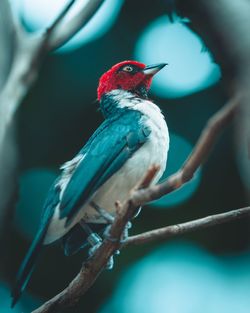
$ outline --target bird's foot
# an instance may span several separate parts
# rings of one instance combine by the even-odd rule
[[[133,217],[133,220],[135,218],[140,214],[142,207],[141,206],[137,208],[136,207],[135,213]]]
[[[100,246],[102,244],[102,240],[98,242],[95,245],[90,248],[88,252],[89,256],[89,257],[93,256],[96,251]],[[112,255],[109,259],[106,265],[106,269],[109,270],[113,269],[114,265],[114,256]],[[117,255],[121,252],[119,251],[115,251],[114,255]]]
[[[96,233],[92,233],[88,236],[87,240],[91,247],[88,252],[88,253],[90,257],[93,256],[96,251],[100,246],[102,243],[102,238]]]
[[[128,230],[132,227],[132,223],[130,222],[128,222],[125,227],[122,237],[122,239],[120,239],[114,238],[110,236],[110,229],[112,225],[107,226],[105,231],[103,235],[105,239],[106,239],[112,242],[118,242],[122,243],[126,241],[128,237]],[[110,270],[113,268],[114,264],[114,256],[111,256],[107,264],[106,268],[109,270]],[[120,250],[116,250],[114,254],[114,255],[118,255],[120,254]]]
[[[89,235],[87,240],[91,246],[91,247],[88,252],[89,256],[89,257],[93,256],[97,249],[101,246],[102,242],[102,238],[97,234],[95,233],[93,233]],[[114,263],[114,256],[111,256],[108,261],[106,267],[107,270],[109,270],[113,269]],[[116,251],[115,251],[114,255],[116,255],[120,254],[120,251],[118,250]]]
[[[102,239],[98,234],[93,232],[94,233],[92,233],[88,236],[87,240],[91,246],[92,248],[98,246],[100,246],[101,242],[102,244]]]
[[[122,242],[124,242],[128,239],[129,235],[129,229],[132,228],[132,223],[129,221],[126,225],[123,232],[122,238]]]
[[[102,240],[96,243],[96,244],[91,246],[91,249],[90,247],[88,251],[89,257],[92,257],[96,251],[101,245],[102,244]]]
[[[132,222],[128,222],[125,228],[122,236],[122,240],[117,239],[110,236],[110,231],[111,225],[107,226],[105,231],[103,235],[105,239],[106,239],[112,242],[116,242],[120,241],[121,243],[126,241],[126,240],[128,236],[128,228],[129,230],[132,226]],[[97,234],[93,233],[88,237],[88,239],[89,243],[93,246],[89,249],[89,256],[91,257],[100,246],[102,244],[102,240],[101,239]],[[116,250],[113,256],[111,256],[107,263],[106,268],[106,269],[110,270],[113,269],[114,265],[114,255],[118,255],[120,254],[120,250]]]
[[[110,241],[115,243],[116,242],[123,243],[127,240],[128,236],[129,229],[132,227],[132,223],[130,222],[128,222],[125,227],[122,235],[121,239],[113,238],[110,234],[110,229],[112,225],[107,226],[103,234],[104,238]]]

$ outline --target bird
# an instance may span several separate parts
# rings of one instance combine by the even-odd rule
[[[116,212],[116,201],[122,203],[129,199],[131,191],[143,178],[148,169],[154,165],[159,166],[159,170],[151,184],[156,184],[165,170],[169,146],[169,134],[166,120],[159,107],[150,99],[148,94],[154,75],[164,68],[166,63],[155,64],[148,66],[137,61],[127,60],[114,65],[100,77],[97,92],[97,97],[104,120],[75,157],[61,166],[61,172],[52,185],[45,201],[39,228],[33,241],[19,269],[12,292],[12,307],[16,304],[29,281],[39,255],[43,247],[54,242],[61,241],[65,255],[69,256],[79,251],[87,245],[94,246],[100,244],[102,231],[112,222]]]

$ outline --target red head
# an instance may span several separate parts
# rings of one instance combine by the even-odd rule
[[[113,90],[117,89],[121,89],[131,91],[140,94],[140,90],[144,89],[146,92],[149,90],[152,80],[154,74],[155,74],[167,64],[164,63],[155,65],[147,66],[145,64],[134,61],[124,61],[115,65],[109,70],[102,75],[99,81],[98,91],[98,100],[100,101],[101,97],[105,94]]]

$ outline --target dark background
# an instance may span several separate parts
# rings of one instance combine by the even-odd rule
[[[28,248],[38,224],[42,203],[50,184],[59,172],[58,168],[64,162],[72,158],[103,120],[96,99],[96,91],[100,75],[114,64],[123,60],[134,58],[134,47],[145,26],[167,11],[165,2],[160,0],[148,1],[131,1],[125,1],[117,20],[113,26],[104,36],[73,51],[62,54],[54,53],[49,56],[41,70],[40,77],[23,103],[17,115],[17,125],[16,129],[19,152],[19,179],[20,185],[19,202],[13,228],[5,280],[8,284],[14,280],[15,273]],[[162,297],[158,301],[162,301],[162,312],[205,312],[207,299],[201,300],[202,289],[219,310],[210,309],[209,313],[222,312],[231,312],[226,308],[237,304],[238,312],[247,312],[245,297],[250,299],[250,288],[248,284],[241,284],[242,277],[250,283],[249,220],[241,220],[189,234],[168,242],[128,248],[115,258],[115,265],[113,271],[105,271],[76,307],[66,312],[137,312],[148,313],[155,298],[144,298],[145,282],[139,282],[144,267],[153,274],[159,262],[165,260],[167,264],[169,258],[176,256],[175,266],[172,270],[176,270],[177,298],[182,299],[182,287],[185,281],[192,291],[192,284],[197,286],[197,298],[189,298],[193,305],[193,310],[182,309],[177,306],[175,311]],[[235,160],[233,126],[226,129],[217,143],[211,155],[202,169],[198,188],[186,201],[178,203],[165,209],[156,205],[145,206],[138,218],[133,223],[132,233],[137,233],[147,230],[241,207],[246,206],[246,200]],[[170,132],[185,138],[193,146],[207,121],[227,100],[223,90],[223,72],[222,79],[208,88],[181,98],[163,99],[152,93],[151,98],[159,105],[166,116]],[[82,252],[72,257],[65,257],[59,245],[54,245],[45,249],[25,293],[18,310],[29,310],[58,293],[70,282],[79,269],[86,253]],[[224,296],[213,297],[213,289],[219,284],[214,278],[214,285],[201,278],[196,271],[196,265],[203,268],[204,272],[214,271],[219,275],[224,275],[221,283],[221,291],[230,289],[231,293],[225,291]],[[135,305],[129,296],[135,285],[142,298],[141,307]],[[167,281],[163,282],[159,279],[158,286],[168,294],[172,287]],[[179,279],[178,261],[184,262],[187,269]],[[185,273],[192,276],[192,266],[187,270],[190,264],[194,266],[193,279],[185,278]],[[175,147],[171,146],[172,159],[175,159]],[[195,255],[210,256],[201,260]],[[220,262],[220,268],[216,267],[214,262]],[[150,255],[155,261],[150,265]],[[148,280],[148,289],[153,288]],[[243,300],[238,301],[238,292]],[[196,303],[199,299],[201,305],[197,307]],[[237,286],[245,286],[240,291]],[[230,262],[231,270],[227,267]],[[129,277],[125,282],[124,277]]]

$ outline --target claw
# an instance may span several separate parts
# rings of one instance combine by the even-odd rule
[[[100,243],[102,242],[102,238],[96,233],[92,233],[88,236],[87,240],[92,247],[94,247]]]
[[[129,235],[129,229],[132,228],[132,223],[129,221],[126,225],[124,230],[121,242],[125,242],[127,239]]]
[[[114,256],[111,256],[108,261],[106,267],[107,270],[112,270],[114,266]]]
[[[127,240],[128,236],[128,232],[131,227],[132,227],[132,223],[130,222],[128,222],[125,227],[124,230],[123,234],[122,235],[122,239],[112,238],[110,235],[110,231],[111,225],[107,226],[103,234],[104,238],[114,243],[117,242],[123,243]]]
[[[90,258],[92,256],[93,256],[96,251],[100,246],[102,243],[102,241],[100,241],[97,243],[89,249],[88,253]],[[111,256],[108,261],[106,267],[107,270],[109,270],[113,269],[114,265],[114,256]],[[118,250],[113,254],[117,255],[121,252]]]
[[[96,251],[100,246],[102,243],[102,241],[101,241],[97,243],[88,250],[89,257],[92,257]]]
[[[130,222],[128,222],[125,227],[122,237],[122,239],[112,238],[110,235],[110,229],[112,225],[108,225],[105,230],[103,234],[104,238],[112,242],[118,242],[122,243],[126,241],[128,236],[128,230],[132,227],[132,223]],[[90,233],[90,234],[87,239],[91,246],[92,246],[89,250],[89,255],[90,257],[93,256],[93,255],[100,246],[102,243],[102,239],[98,234],[94,233]],[[109,270],[113,269],[114,265],[114,256],[111,256],[107,263],[106,268],[108,270]],[[119,255],[121,251],[117,250],[114,253],[114,255]],[[82,226],[85,227],[85,226],[84,222]]]

